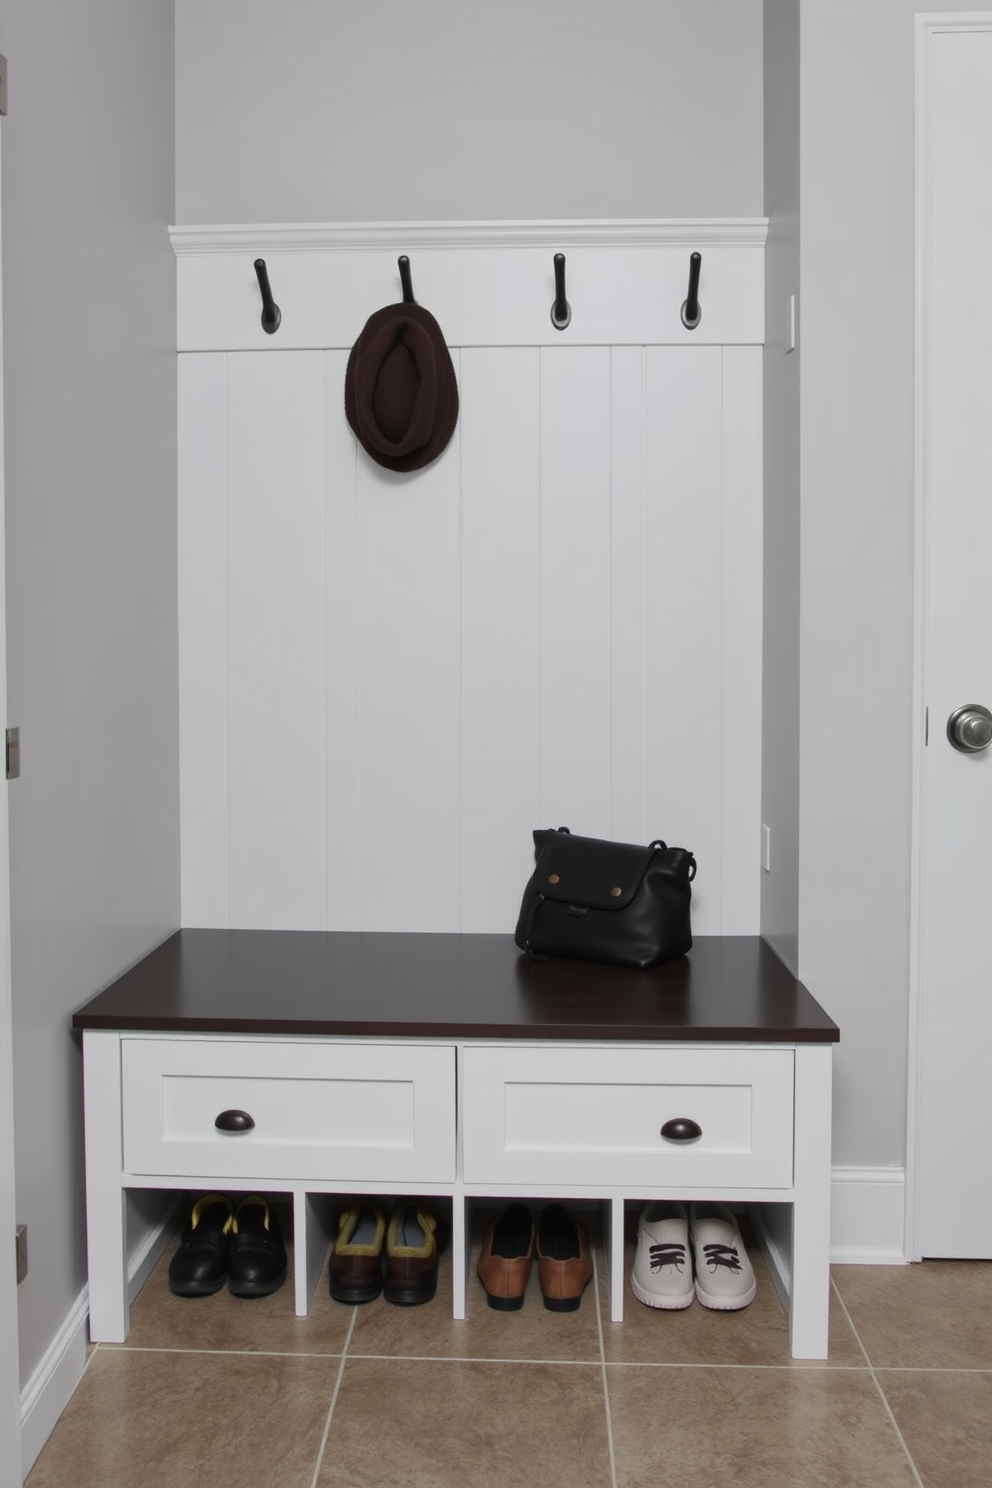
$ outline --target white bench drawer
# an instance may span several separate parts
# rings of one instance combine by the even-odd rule
[[[130,1173],[205,1176],[292,1181],[449,1182],[455,1178],[455,1055],[453,1047],[219,1039],[125,1038],[121,1040],[124,1168]],[[217,1116],[230,1110],[247,1112],[254,1125],[235,1134],[216,1128]]]
[[[792,1185],[794,1056],[792,1049],[663,1049],[545,1048],[470,1047],[464,1051],[463,1138],[464,1178],[468,1183],[637,1186],[721,1187],[788,1188]],[[701,1135],[687,1142],[662,1137],[663,1124],[684,1117],[701,1127]]]

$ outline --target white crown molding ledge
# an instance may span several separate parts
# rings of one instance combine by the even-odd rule
[[[511,221],[359,222],[312,224],[175,225],[168,229],[176,255],[242,252],[309,252],[358,251],[389,248],[422,249],[426,248],[647,247],[763,246],[767,238],[768,218],[717,218],[709,219],[630,219]]]

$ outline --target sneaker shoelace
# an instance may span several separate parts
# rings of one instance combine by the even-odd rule
[[[649,1251],[650,1259],[650,1267],[652,1272],[660,1272],[665,1265],[675,1265],[681,1272],[685,1261],[685,1247],[679,1243],[660,1243],[651,1246]]]
[[[711,1269],[711,1274],[715,1274],[716,1268],[722,1266],[733,1272],[740,1272],[741,1267],[737,1248],[721,1244],[711,1243],[703,1246],[705,1260]]]

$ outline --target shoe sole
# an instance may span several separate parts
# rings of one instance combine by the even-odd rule
[[[332,1279],[329,1288],[331,1299],[346,1304],[360,1304],[377,1299],[383,1291],[383,1286],[381,1280],[363,1285],[356,1284],[352,1285],[335,1283]]]
[[[755,1281],[746,1293],[731,1297],[709,1295],[696,1284],[695,1293],[701,1305],[711,1310],[724,1311],[740,1310],[748,1306],[755,1298],[757,1289]]]
[[[484,1289],[488,1305],[491,1309],[499,1311],[513,1311],[520,1310],[524,1304],[524,1293],[517,1296],[501,1296],[490,1293]]]
[[[573,1297],[561,1298],[549,1297],[542,1293],[544,1306],[547,1310],[555,1312],[569,1312],[578,1310],[581,1304],[582,1293]]]
[[[631,1287],[634,1295],[640,1302],[649,1307],[664,1310],[683,1310],[691,1305],[696,1295],[695,1290],[691,1288],[687,1293],[676,1295],[663,1295],[648,1291],[641,1286],[632,1275],[631,1280]]]

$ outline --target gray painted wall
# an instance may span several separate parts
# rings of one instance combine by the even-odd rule
[[[761,932],[795,973],[798,967],[799,841],[799,662],[800,564],[799,403],[801,351],[787,351],[789,295],[799,297],[800,155],[799,132],[800,0],[764,0],[764,203],[769,225],[765,257],[766,328],[763,367],[763,412],[764,504],[763,559],[764,585],[762,734],[762,820],[771,830],[770,871],[761,873]]]
[[[761,215],[761,0],[611,0],[502,0],[497,6],[456,0],[336,0],[176,0],[177,80],[177,220],[182,223]]]
[[[838,1163],[897,1164],[904,1160],[908,996],[911,769],[912,693],[914,471],[914,13],[990,8],[935,0],[919,7],[910,0],[802,0],[801,72],[802,290],[801,478],[802,482],[801,639],[800,975],[842,1027],[842,1044],[837,1066],[834,1159]]]
[[[22,727],[22,779],[9,787],[17,1217],[29,1226],[30,1271],[18,1290],[22,1382],[29,1377],[67,1317],[86,1280],[83,1189],[80,1053],[68,1028],[72,1010],[177,925],[179,909],[177,687],[175,269],[166,227],[174,213],[174,39],[170,0],[1,0],[0,34],[11,62],[10,115],[3,125],[3,209],[9,718]]]

